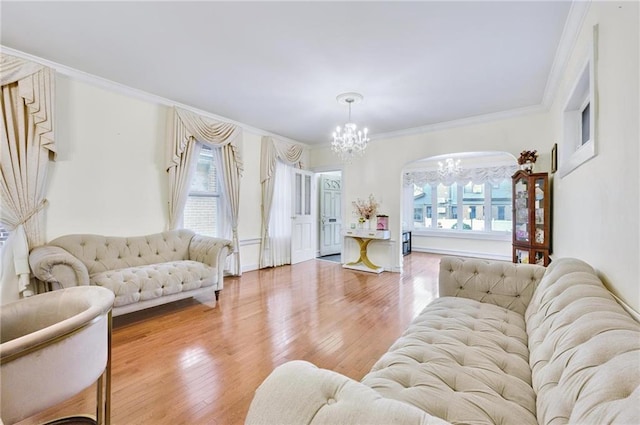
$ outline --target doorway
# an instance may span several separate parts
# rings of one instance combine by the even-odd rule
[[[341,262],[342,242],[342,171],[332,171],[318,174],[318,204],[319,208],[318,221],[318,257],[324,259],[332,261]]]

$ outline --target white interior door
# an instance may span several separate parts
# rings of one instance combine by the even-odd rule
[[[315,258],[315,237],[314,224],[316,220],[315,205],[313,193],[315,187],[313,179],[313,173],[298,169],[293,169],[293,180],[292,185],[293,189],[292,212],[291,264],[294,264]]]
[[[337,175],[328,175],[322,174],[320,181],[321,188],[320,189],[320,256],[336,254],[340,253],[342,246],[341,229],[342,225],[341,214],[341,176]]]

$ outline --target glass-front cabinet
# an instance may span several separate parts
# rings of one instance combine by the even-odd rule
[[[550,231],[550,203],[551,197],[549,192],[548,173],[532,173],[522,170],[513,174],[513,262],[537,264],[546,266],[550,263],[549,256],[551,248]]]

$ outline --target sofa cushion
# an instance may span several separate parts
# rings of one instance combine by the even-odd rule
[[[184,260],[113,270],[97,273],[90,276],[91,284],[104,287],[113,291],[115,295],[115,307],[152,299],[167,295],[214,285],[217,281],[217,269],[196,261]]]
[[[551,263],[528,308],[525,317],[529,335],[530,359],[533,387],[537,394],[538,420],[540,424],[602,424],[607,423],[640,424],[640,366],[640,326],[611,295],[589,265],[577,259],[561,259]]]
[[[522,315],[503,307],[462,298],[444,297],[434,301],[418,316],[407,330],[375,365],[361,382],[376,390],[384,396],[406,402],[452,423],[500,423],[537,424],[535,414],[535,395],[531,387],[531,379],[524,319]]]
[[[66,250],[85,264],[90,275],[111,270],[188,259],[188,252],[190,240],[195,235],[192,231],[181,229],[144,236],[132,237],[108,237],[97,235],[68,235],[52,240],[49,245],[57,246]]]

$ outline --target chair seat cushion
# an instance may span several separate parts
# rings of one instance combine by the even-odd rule
[[[100,286],[112,290],[115,295],[114,307],[117,307],[137,302],[149,300],[163,296],[191,290],[214,285],[217,280],[217,269],[197,261],[183,260],[104,271],[90,276],[90,284]]]
[[[387,397],[406,402],[452,423],[503,423],[536,424],[536,399],[531,384],[531,372],[528,362],[529,355],[524,318],[518,313],[495,305],[462,298],[444,297],[436,300],[425,309],[364,378],[361,382]]]

